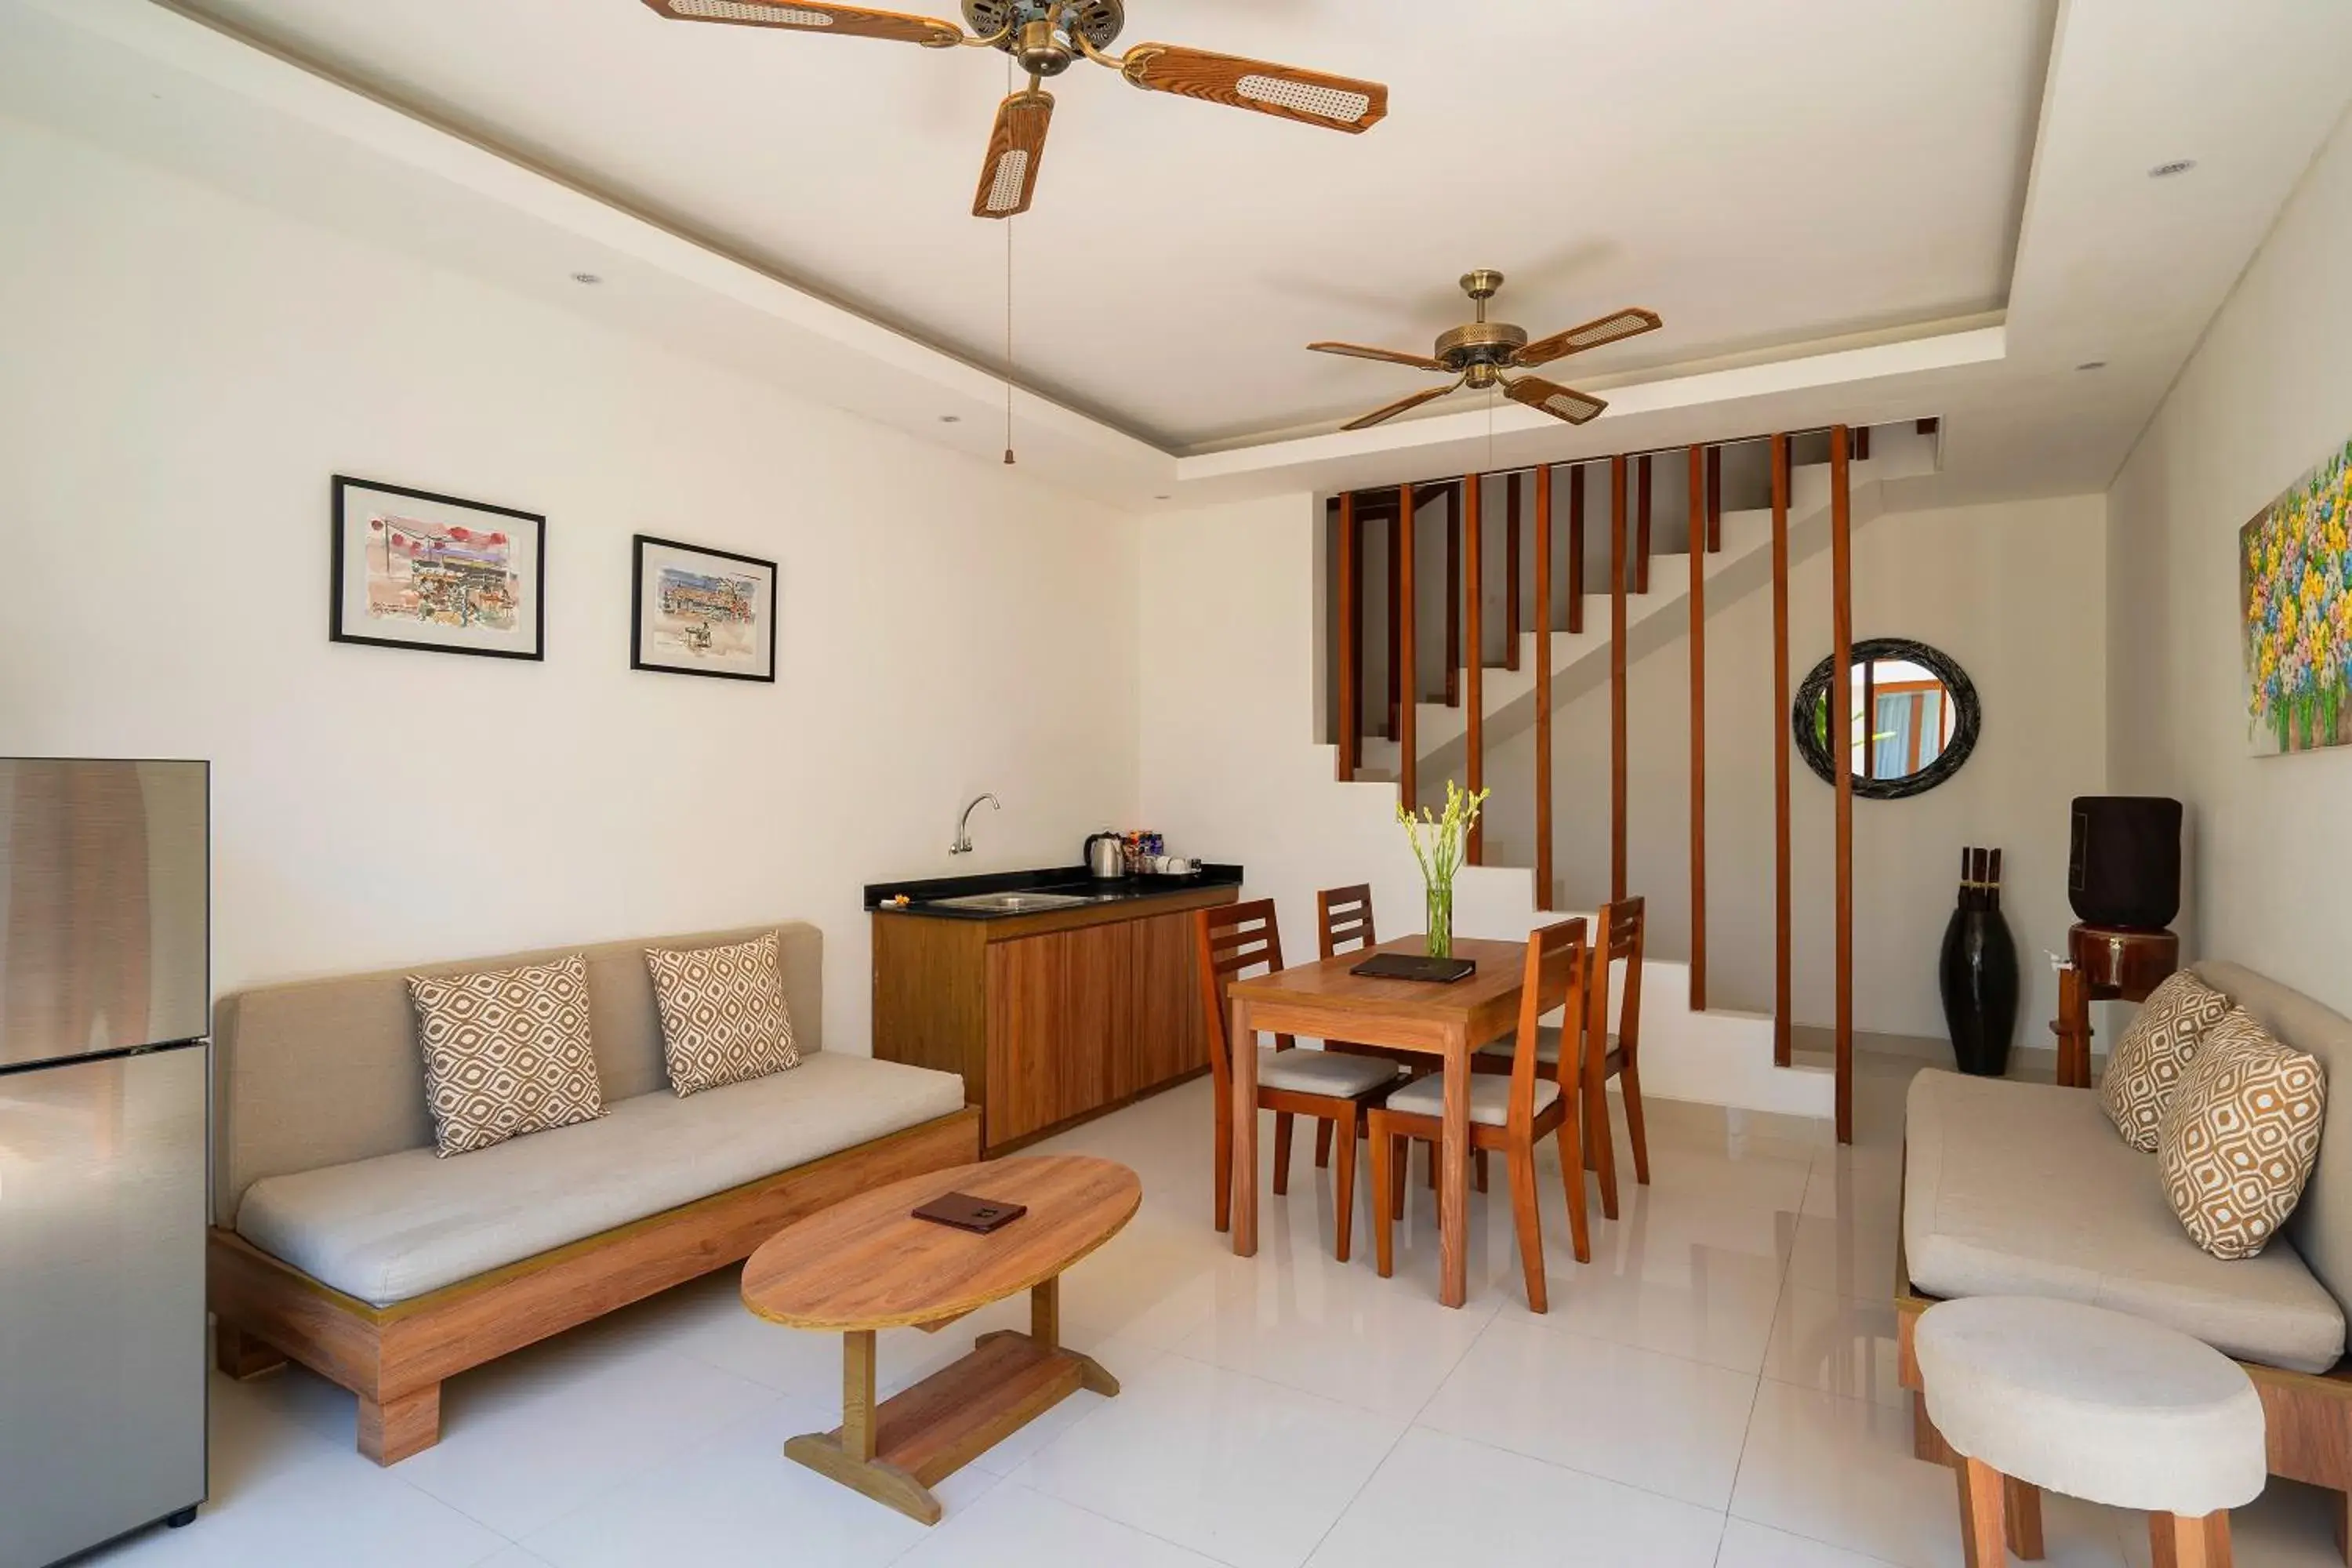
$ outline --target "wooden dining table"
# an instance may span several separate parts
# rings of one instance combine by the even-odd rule
[[[1525,964],[1525,943],[1456,938],[1452,954],[1475,963],[1475,973],[1452,984],[1369,978],[1349,973],[1373,952],[1424,953],[1426,938],[1416,934],[1321,961],[1234,982],[1228,989],[1233,1047],[1232,1100],[1234,1174],[1230,1232],[1236,1255],[1254,1256],[1257,1247],[1257,1031],[1378,1046],[1428,1056],[1443,1067],[1444,1087],[1440,1168],[1440,1300],[1457,1309],[1466,1300],[1470,1057],[1480,1046],[1509,1032],[1517,1023]]]

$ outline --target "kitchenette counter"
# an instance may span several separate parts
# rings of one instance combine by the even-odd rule
[[[1197,1075],[1207,1068],[1195,926],[1198,910],[1234,901],[1240,893],[1242,868],[1210,864],[1195,875],[1097,880],[1077,866],[874,884],[864,889],[873,940],[873,1047],[876,1057],[961,1074],[968,1103],[983,1107],[983,1152],[998,1154]]]
[[[1054,922],[1054,926],[1093,923],[1099,920],[1131,918],[1139,911],[1111,907],[1154,900],[1184,900],[1184,907],[1227,901],[1236,895],[1244,876],[1239,865],[1204,864],[1199,872],[1184,876],[1145,876],[1108,879],[1092,878],[1083,865],[871,884],[864,888],[864,909],[877,914],[978,921],[1028,921],[1048,914],[1085,916]]]

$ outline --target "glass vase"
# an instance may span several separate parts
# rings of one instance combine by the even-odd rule
[[[1449,881],[1444,883],[1428,883],[1425,889],[1426,950],[1428,956],[1440,959],[1452,957],[1454,889]]]

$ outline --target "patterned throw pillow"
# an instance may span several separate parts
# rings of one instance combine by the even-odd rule
[[[583,959],[576,954],[547,964],[446,976],[408,976],[408,984],[418,1018],[428,1099],[436,1131],[436,1152],[443,1157],[485,1148],[515,1136],[593,1120],[604,1113],[590,1039],[588,998]]]
[[[672,1088],[679,1097],[794,1068],[799,1061],[782,988],[777,937],[773,932],[738,945],[686,951],[649,949],[646,953],[659,1007],[665,1052]]]
[[[2126,1141],[2147,1152],[2157,1149],[2158,1124],[2164,1110],[2186,1075],[2204,1037],[2230,1007],[2227,999],[2184,970],[2167,978],[2155,989],[2112,1051],[2100,1089],[2102,1106]]]
[[[2157,1162],[2169,1203],[2193,1240],[2208,1253],[2226,1260],[2257,1256],[2293,1214],[2313,1168],[2321,1136],[2326,1089],[2322,1067],[2315,1058],[2282,1045],[2243,1009],[2233,1009],[2209,1032],[2186,1079],[2162,1115]]]

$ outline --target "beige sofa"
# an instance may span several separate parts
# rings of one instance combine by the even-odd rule
[[[1922,1458],[1947,1456],[1927,1416],[1910,1343],[1911,1323],[1934,1300],[1997,1294],[2042,1296],[2092,1302],[2169,1325],[2210,1343],[2248,1366],[2267,1407],[2272,1472],[2343,1491],[2352,1487],[2352,1377],[2346,1376],[2346,1300],[2352,1300],[2352,1021],[2241,964],[2208,961],[2192,966],[2200,978],[2248,1010],[2280,1039],[2321,1059],[2331,1086],[2317,1166],[2285,1234],[2256,1258],[2225,1263],[2200,1250],[2174,1216],[2156,1173],[2154,1157],[2125,1143],[2091,1092],[1928,1070],[1916,1075],[1906,1102],[1902,1241],[1902,1379],[1915,1393],[1915,1434]]]
[[[389,1464],[437,1440],[439,1383],[448,1375],[741,1258],[793,1218],[877,1184],[978,1159],[978,1120],[956,1075],[822,1050],[821,932],[801,923],[500,956],[276,986],[223,997],[215,1009],[215,1182],[210,1285],[223,1370],[248,1377],[293,1357],[358,1394],[362,1450]],[[607,1115],[449,1159],[436,1158],[405,975],[506,967],[573,952],[585,955],[594,1050]],[[644,949],[738,942],[772,931],[778,935],[801,1066],[787,1072],[680,1099],[669,1089]]]

